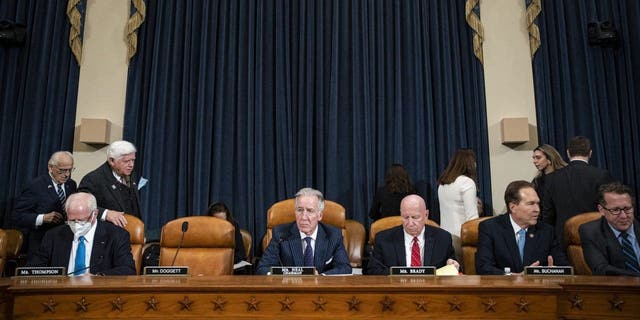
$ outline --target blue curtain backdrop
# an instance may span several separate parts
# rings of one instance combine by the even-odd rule
[[[153,238],[164,223],[181,216],[202,215],[211,201],[223,201],[229,204],[241,227],[251,230],[257,243],[266,229],[266,211],[276,201],[291,198],[300,187],[309,186],[322,190],[327,198],[345,205],[348,217],[368,225],[368,209],[375,190],[382,182],[385,168],[395,162],[404,163],[433,210],[431,216],[438,220],[436,180],[456,148],[469,147],[477,152],[481,195],[490,206],[490,181],[483,70],[472,49],[472,35],[464,19],[464,1],[341,1],[199,1],[147,1],[147,18],[139,33],[138,53],[131,61],[128,80],[124,137],[138,146],[137,172],[151,181],[142,191],[143,218]]]
[[[583,1],[563,0],[544,1],[541,15],[537,21],[541,29],[542,44],[533,61],[539,136],[540,142],[553,144],[560,150],[566,150],[566,141],[575,135],[585,135],[592,140],[593,156],[591,161],[594,165],[608,169],[615,178],[640,191],[640,0],[587,0]],[[619,32],[620,47],[616,49],[589,46],[587,24],[592,21],[612,21]]]
[[[0,43],[0,138],[0,172],[3,183],[0,184],[0,214],[5,227],[9,227],[10,216],[15,199],[30,180],[36,176],[47,172],[47,162],[51,154],[58,150],[72,150],[79,74],[79,67],[68,46],[69,24],[66,14],[67,0],[32,1],[26,0],[1,0],[0,5],[0,21],[12,21],[26,26],[26,42],[20,46],[10,46]]]

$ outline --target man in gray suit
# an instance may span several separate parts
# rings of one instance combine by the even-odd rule
[[[633,205],[635,201],[632,190],[628,186],[617,183],[611,183],[600,186],[598,210],[602,215],[600,219],[580,225],[579,231],[585,259],[594,275],[621,275],[640,276],[640,228],[634,219],[634,209]]]

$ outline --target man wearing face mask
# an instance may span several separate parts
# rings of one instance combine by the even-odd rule
[[[25,235],[24,251],[30,256],[36,252],[46,231],[63,223],[66,219],[63,208],[67,197],[76,192],[76,182],[70,178],[74,168],[74,160],[72,154],[66,151],[59,151],[52,154],[48,162],[48,172],[36,178],[28,185],[17,199],[12,219],[14,226],[22,231]]]
[[[34,255],[30,257],[28,265],[38,267],[66,267],[68,274],[79,275],[87,274],[100,275],[135,275],[136,273],[130,246],[129,235],[127,231],[112,224],[100,221],[97,217],[98,211],[95,197],[88,193],[81,192],[69,196],[65,204],[65,209],[67,213],[67,220],[66,225],[62,225],[50,230],[44,235],[41,247]]]
[[[96,197],[99,210],[99,214],[98,218],[103,221],[108,221],[118,226],[122,227],[126,226],[127,221],[123,214],[126,213],[141,218],[138,188],[138,184],[132,175],[134,168],[136,157],[136,149],[134,145],[127,141],[115,141],[108,146],[107,153],[107,161],[102,165],[93,171],[85,175],[79,184],[78,191],[91,193]]]

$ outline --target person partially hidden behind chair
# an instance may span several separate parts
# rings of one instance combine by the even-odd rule
[[[28,266],[39,267],[65,267],[69,274],[78,275],[88,274],[97,275],[136,275],[134,262],[131,252],[129,236],[127,231],[112,224],[101,221],[97,218],[98,211],[95,197],[88,193],[79,192],[69,196],[66,201],[65,208],[67,215],[66,225],[61,225],[50,230],[44,235],[41,247],[29,260]]]
[[[242,261],[247,259],[246,253],[244,247],[242,235],[238,224],[233,218],[231,212],[228,208],[225,203],[221,202],[215,202],[208,207],[207,211],[207,215],[211,216],[228,221],[234,226],[235,230],[235,235],[234,264],[238,264]]]
[[[566,257],[555,234],[553,227],[543,222],[538,222],[538,217],[540,213],[539,198],[532,184],[526,181],[519,180],[511,182],[506,189],[504,197],[508,213],[484,221],[479,224],[478,239],[478,249],[476,253],[476,272],[481,275],[496,274],[505,274],[505,268],[509,268],[511,273],[519,273],[523,271],[525,266],[552,266],[556,264],[562,266],[569,265]]]
[[[598,197],[598,211],[603,215],[600,219],[580,225],[579,232],[585,259],[594,275],[619,275],[640,276],[640,226],[634,220],[634,207],[635,199],[631,187],[615,182],[600,186]]]
[[[438,268],[451,264],[459,269],[460,265],[454,258],[455,257],[451,234],[440,228],[425,225],[429,212],[426,207],[424,199],[417,195],[409,195],[402,199],[400,206],[400,215],[402,219],[402,225],[378,233],[375,237],[374,248],[367,266],[367,274],[374,275],[389,275],[391,266],[433,266]]]
[[[256,273],[264,275],[269,273],[272,266],[314,266],[318,274],[351,274],[352,271],[343,241],[341,230],[337,228],[320,222],[322,218],[324,206],[324,197],[320,191],[310,188],[303,188],[295,194],[295,222],[274,226],[272,237],[258,265]]]

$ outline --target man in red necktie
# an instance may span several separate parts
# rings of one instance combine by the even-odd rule
[[[396,266],[433,266],[437,268],[452,264],[459,268],[459,263],[454,260],[454,251],[452,244],[451,234],[442,229],[424,224],[428,219],[428,211],[424,199],[417,195],[409,195],[402,200],[400,207],[400,215],[402,219],[402,225],[378,233],[375,238],[373,251],[367,267],[367,274],[389,275],[389,267]]]

